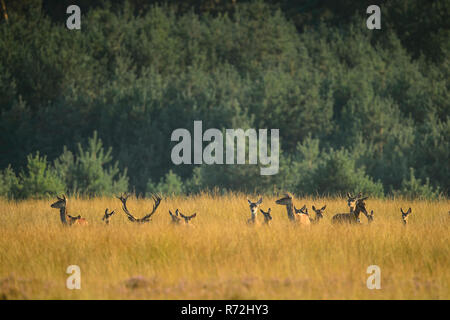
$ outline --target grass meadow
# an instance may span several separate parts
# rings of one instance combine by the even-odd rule
[[[361,215],[362,224],[357,226],[331,225],[331,217],[336,213],[349,211],[345,199],[313,198],[295,199],[294,204],[299,207],[306,203],[311,214],[311,206],[327,205],[322,222],[305,229],[289,224],[285,208],[275,204],[276,197],[264,198],[261,208],[265,210],[271,207],[273,219],[270,226],[246,226],[250,213],[246,196],[241,194],[222,196],[204,194],[192,197],[176,197],[164,199],[149,224],[138,225],[129,222],[122,211],[120,200],[113,198],[69,199],[69,214],[80,214],[89,221],[89,225],[67,228],[61,225],[58,210],[50,208],[51,200],[30,200],[19,202],[0,200],[0,299],[450,299],[450,248],[449,243],[450,201],[446,200],[438,202],[367,199],[367,211],[374,210],[374,222],[368,226],[366,217]],[[168,211],[177,208],[187,215],[198,212],[192,228],[172,225]],[[127,203],[129,210],[139,218],[151,210],[153,203],[151,199],[130,198]],[[66,289],[67,270],[68,265],[78,265],[81,270],[81,290]],[[381,289],[369,290],[365,284],[369,276],[366,272],[369,265],[378,265],[381,270]],[[101,220],[106,208],[117,210],[108,227]],[[400,207],[413,209],[408,225],[404,226],[401,218]],[[263,220],[261,213],[257,218]]]

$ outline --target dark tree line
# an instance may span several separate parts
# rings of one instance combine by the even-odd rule
[[[367,3],[350,1],[208,1],[192,0],[174,3],[170,1],[6,1],[9,19],[0,21],[0,195],[18,198],[51,194],[62,191],[92,195],[113,193],[128,190],[143,194],[148,192],[187,193],[214,188],[265,193],[286,189],[301,194],[337,194],[349,191],[362,191],[378,196],[397,194],[413,197],[435,198],[441,195],[448,196],[450,176],[449,159],[450,142],[449,51],[448,1],[408,1],[382,2],[382,30],[369,30],[365,27]],[[170,157],[172,146],[170,135],[177,127],[192,130],[194,120],[203,120],[203,128],[280,128],[280,174],[260,177],[258,166],[173,165]],[[82,8],[82,30],[70,32],[65,26],[65,7],[76,3]]]

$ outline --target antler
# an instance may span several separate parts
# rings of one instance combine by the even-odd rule
[[[125,213],[130,221],[135,222],[137,222],[138,218],[137,220],[128,210],[126,206],[126,202],[130,195],[125,193],[122,195],[117,197],[122,203],[122,208]]]
[[[148,222],[153,214],[154,214],[158,207],[162,199],[161,198],[159,195],[153,195],[152,193],[152,198],[154,201],[155,202],[153,206],[152,212],[143,217],[144,218],[138,219],[139,221],[137,222]]]
[[[162,199],[159,195],[152,195],[152,197],[155,203],[153,206],[152,212],[148,214],[142,218],[139,219],[134,217],[129,211],[126,206],[126,202],[129,196],[130,195],[124,194],[122,196],[116,197],[122,202],[122,206],[123,210],[127,216],[130,221],[140,223],[149,222],[151,217],[155,212],[159,205]]]

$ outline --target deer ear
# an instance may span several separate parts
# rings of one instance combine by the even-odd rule
[[[307,210],[306,204],[299,210],[303,210],[302,211],[306,209]]]
[[[321,209],[321,211],[325,210],[326,209],[326,205],[324,205]]]
[[[353,198],[349,192],[347,192],[347,197],[349,198]]]
[[[400,208],[402,214],[404,214],[404,212],[402,208]]]
[[[409,208],[407,212],[407,214],[410,214],[411,212],[411,208]]]
[[[248,198],[247,200],[250,205],[252,204],[252,203]]]
[[[268,211],[269,214],[271,212],[271,208],[269,208]]]
[[[261,204],[263,200],[262,196],[258,201],[257,204]]]
[[[316,209],[314,205],[313,204],[312,208],[315,212],[316,210]]]

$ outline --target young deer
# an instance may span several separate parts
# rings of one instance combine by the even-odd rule
[[[269,225],[269,224],[272,219],[271,212],[271,208],[269,208],[267,212],[264,212],[261,208],[260,210],[264,217],[264,223],[265,225]]]
[[[408,221],[409,214],[411,214],[411,208],[409,208],[405,213],[401,207],[400,210],[401,208],[402,218],[403,222],[405,226],[407,225]]]
[[[60,209],[60,219],[63,225],[66,225],[71,226],[75,224],[76,225],[86,225],[88,224],[87,220],[79,215],[75,217],[68,214],[67,203],[68,203],[68,199],[63,194],[62,198],[61,198],[57,196],[57,201],[51,205],[51,207],[56,209]]]
[[[285,205],[287,211],[288,219],[301,225],[309,225],[310,221],[308,215],[303,211],[307,208],[306,207],[305,205],[302,209],[298,210],[298,214],[294,213],[292,198],[292,194],[286,193],[284,197],[277,200],[276,199],[276,204],[283,205]]]
[[[183,215],[180,211],[179,214],[185,221],[185,224],[191,226],[193,226],[192,222],[191,224],[190,221],[191,219],[195,218],[197,214],[195,213],[191,214],[193,215],[187,216]],[[178,212],[178,209],[177,210]]]
[[[251,213],[251,218],[247,220],[247,223],[250,224],[254,224],[256,221],[256,216],[258,212],[258,209],[261,204],[263,199],[262,200],[262,196],[257,202],[253,202],[247,198],[249,205],[249,206]]]
[[[310,225],[313,220],[310,216],[307,208],[305,204],[301,209],[297,209],[294,205],[295,218],[297,222],[298,223],[302,225]]]
[[[172,219],[172,223],[176,225],[178,225],[182,223],[182,219],[184,219],[184,224],[189,226],[193,226],[194,225],[190,223],[190,220],[196,217],[196,213],[192,214],[193,215],[187,216],[183,215],[177,208],[174,215],[169,209],[169,213]]]
[[[111,217],[115,212],[114,210],[109,213],[108,212],[108,208],[106,208],[105,213],[102,219],[102,221],[105,221],[105,224],[108,225],[109,225],[109,220]]]
[[[325,205],[320,209],[316,209],[314,205],[313,204],[312,208],[315,213],[315,219],[311,219],[311,222],[314,224],[320,223],[319,222],[322,218],[323,220],[323,213],[326,208],[326,205]]]
[[[181,219],[178,215],[179,212],[177,208],[174,215],[169,209],[169,213],[170,215],[172,220],[170,221],[174,224],[180,224],[181,220]]]
[[[362,197],[360,192],[358,196],[354,197],[347,193],[348,198],[347,203],[350,209],[350,213],[346,213],[336,214],[332,219],[332,223],[344,223],[357,224],[361,223],[359,217],[359,216],[362,211],[369,220],[367,210],[366,210],[364,201],[369,197]]]

